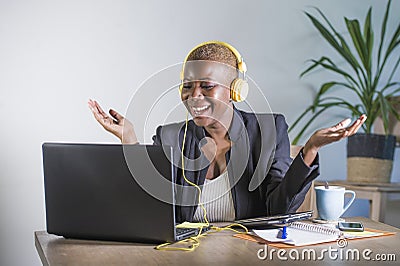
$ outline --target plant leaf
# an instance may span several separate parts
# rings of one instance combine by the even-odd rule
[[[316,110],[320,108],[322,109],[313,112],[314,114],[308,121],[301,129],[292,142],[293,145],[296,145],[306,130],[313,121],[320,115],[327,110],[332,107],[341,107],[347,110],[351,110],[353,116],[359,116],[363,113],[359,111],[360,104],[355,106],[347,101],[337,97],[327,97],[322,99],[317,106],[310,105],[299,117],[293,124],[289,129],[288,132],[292,131],[293,129],[298,123],[307,113],[312,112],[312,108]],[[366,128],[363,126],[364,130]]]
[[[384,59],[381,65],[377,67],[377,72],[373,83],[372,86],[373,87],[377,86],[378,83],[381,75],[388,59],[394,50],[395,49],[399,46],[400,42],[400,40],[396,40],[399,38],[400,34],[400,22],[392,38],[388,48],[386,51],[384,58]],[[397,62],[395,65],[395,68],[399,67],[398,66]]]
[[[289,127],[288,132],[289,134],[296,126],[303,118],[307,113],[311,112],[311,110],[313,106],[312,105],[308,107],[307,107],[305,111],[299,116],[293,124]]]
[[[388,114],[388,106],[389,104],[385,96],[380,92],[378,92],[378,99],[380,107],[380,116],[382,119],[385,133],[387,134],[388,130],[389,119]]]
[[[353,57],[349,55],[349,50],[346,44],[346,49],[345,49],[340,45],[332,34],[327,30],[325,26],[322,25],[315,17],[310,14],[306,12],[305,12],[313,24],[327,42],[347,61],[356,73],[358,73],[357,68],[359,67],[357,62],[356,61]],[[335,32],[336,36],[345,44],[344,39],[335,29],[334,33]]]
[[[331,105],[335,106],[340,107],[345,107],[345,109],[349,110],[354,114],[358,116],[358,115],[362,115],[361,114],[358,109],[355,105],[347,101],[342,98],[336,97],[327,97],[323,99],[324,101],[327,100],[335,100],[335,102],[323,103],[323,101],[318,105],[321,106]]]
[[[364,66],[364,69],[368,70],[368,66],[367,49],[362,36],[359,21],[357,20],[350,20],[346,18],[345,19],[346,25],[351,37],[353,41],[353,43]]]
[[[394,97],[399,96],[398,94],[400,91],[400,87],[398,87],[398,88],[391,92],[392,93],[386,94],[386,98]]]
[[[334,37],[318,20],[313,16],[307,12],[305,12],[313,24],[325,39],[326,40],[337,50],[340,50],[341,47]]]
[[[346,61],[352,68],[358,79],[361,86],[357,87],[363,87],[363,81],[366,85],[368,81],[367,75],[362,69],[359,63],[351,51],[342,35],[338,33],[323,13],[317,8],[315,8],[321,16],[331,29],[335,35],[333,35],[314,17],[310,14],[306,12],[306,15],[309,17],[313,24],[321,34]],[[363,75],[364,81],[361,80],[360,73]],[[337,41],[335,37],[337,37],[340,41],[340,45]]]
[[[315,7],[315,8],[320,15],[328,25],[334,33],[336,37],[340,40],[341,46],[343,49],[343,54],[341,54],[348,62],[353,68],[356,73],[358,74],[358,73],[357,69],[361,69],[361,68],[358,62],[351,51],[345,40],[332,25],[330,22],[321,10]]]
[[[390,83],[394,75],[394,74],[396,71],[399,65],[400,61],[400,57],[399,57],[395,65],[392,70],[392,71],[388,80],[388,83]]]
[[[391,2],[391,0],[389,0],[387,5],[384,17],[382,24],[381,30],[381,34],[379,47],[378,54],[378,60],[377,64],[378,68],[377,71],[378,71],[380,63],[381,57],[381,53],[384,42],[385,35],[386,31],[387,24],[389,13]]]
[[[329,82],[322,84],[313,102],[313,106],[317,106],[320,101],[320,97],[324,94],[331,88],[335,85],[336,85],[336,82]],[[316,109],[312,110],[315,111],[315,110]]]
[[[319,59],[319,60],[315,62],[315,60],[310,60],[308,61],[314,62],[314,63],[300,74],[300,77],[302,77],[309,72],[319,65],[319,63],[321,63],[325,61],[328,61],[331,65],[335,66],[335,65],[331,59],[327,57],[324,56]]]
[[[325,111],[328,107],[326,108],[321,110],[317,113],[312,116],[312,117],[300,131],[296,136],[292,142],[293,145],[297,145],[298,142],[304,133],[305,131],[309,126],[321,113]],[[305,113],[304,114],[305,116]]]
[[[320,62],[314,60],[310,60],[315,63],[316,63],[324,68],[325,68],[334,72],[341,75],[350,80],[361,90],[363,90],[363,88],[359,88],[360,84],[356,82],[352,76],[348,73],[346,71],[342,70],[339,68],[335,66],[330,65]]]
[[[393,101],[395,102],[388,100],[388,105],[389,113],[393,115],[399,122],[400,120],[400,113],[398,113],[398,112],[394,105],[398,103],[399,102]]]
[[[366,48],[367,55],[368,63],[367,61],[368,67],[366,68],[367,72],[368,80],[371,84],[371,72],[372,58],[373,42],[374,38],[373,36],[373,32],[371,28],[371,18],[372,8],[370,7],[367,14],[364,25],[364,36],[363,36]]]
[[[323,84],[321,86],[315,98],[314,97],[313,105],[316,106],[320,102],[320,98],[333,87],[336,86],[342,86],[351,90],[356,93],[359,98],[362,99],[362,95],[360,94],[358,90],[349,84],[341,82],[334,81],[330,81]]]
[[[385,59],[389,56],[394,49],[399,45],[400,41],[399,39],[400,35],[400,22],[390,42],[385,55]]]
[[[385,90],[387,90],[393,87],[393,86],[400,85],[400,82],[392,82],[387,84],[381,89],[382,94],[383,93],[387,91]]]

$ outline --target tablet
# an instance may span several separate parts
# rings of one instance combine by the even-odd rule
[[[272,216],[266,216],[254,218],[237,220],[234,222],[243,225],[249,228],[254,228],[267,227],[283,225],[288,224],[295,221],[307,219],[312,217],[313,213],[312,209],[309,211],[301,212],[284,214]]]

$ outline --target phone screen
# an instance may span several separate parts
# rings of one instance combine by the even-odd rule
[[[359,222],[339,222],[338,226],[340,230],[347,231],[363,231],[363,225]]]

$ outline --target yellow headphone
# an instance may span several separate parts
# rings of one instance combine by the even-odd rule
[[[238,51],[234,47],[227,43],[219,41],[209,41],[200,44],[193,48],[187,55],[184,60],[180,76],[181,83],[179,87],[179,93],[182,94],[184,74],[185,65],[191,53],[198,48],[205,45],[210,44],[218,44],[226,47],[232,51],[235,56],[237,60],[237,65],[239,72],[243,74],[243,78],[237,78],[233,80],[230,86],[230,92],[232,101],[239,102],[244,101],[247,96],[249,90],[249,86],[245,78],[246,73],[247,69],[246,65],[242,57]]]

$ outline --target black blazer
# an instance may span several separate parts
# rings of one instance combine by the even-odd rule
[[[245,112],[235,108],[231,126],[228,131],[232,146],[230,150],[226,155],[228,174],[232,188],[231,192],[235,208],[236,219],[295,212],[304,200],[305,196],[311,185],[312,180],[319,176],[319,162],[318,155],[310,168],[303,161],[301,152],[293,161],[290,157],[290,145],[287,131],[288,127],[283,115],[277,114],[257,114]],[[185,122],[158,126],[156,134],[153,139],[155,145],[166,145],[174,147],[174,156],[176,183],[176,217],[178,222],[192,221],[195,212],[198,204],[198,193],[196,189],[185,181],[182,174],[181,152],[184,135]],[[191,119],[187,125],[187,131],[184,146],[184,165],[186,178],[199,186],[203,185],[208,168],[209,162],[202,153],[200,147],[205,144],[203,138],[207,136],[204,128],[196,126]]]

